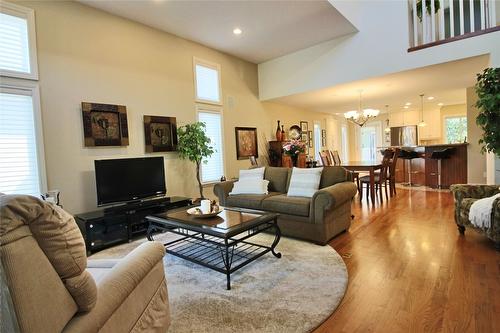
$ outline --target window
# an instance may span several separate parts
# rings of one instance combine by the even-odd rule
[[[0,88],[0,192],[11,194],[26,194],[38,196],[45,190],[42,136],[40,129],[37,125],[40,121],[38,94],[36,86],[22,88],[18,87],[12,87],[2,84]]]
[[[210,108],[199,106],[198,109],[198,117],[199,121],[205,123],[206,127],[206,134],[210,139],[215,151],[213,155],[206,159],[206,163],[202,163],[201,168],[201,177],[202,183],[208,183],[218,181],[224,174],[223,152],[222,135],[222,117],[220,109]]]
[[[194,57],[194,66],[195,88],[195,94],[197,102],[221,105],[220,72],[220,66],[217,64],[211,63]]]
[[[0,75],[5,76],[29,79],[38,79],[37,68],[34,17],[34,13],[32,9],[23,7],[9,3],[2,2],[0,9]]]
[[[348,138],[347,127],[346,125],[342,125],[341,128],[341,148],[342,160],[344,161],[348,161]]]
[[[467,118],[464,116],[458,116],[454,117],[445,117],[445,131],[446,143],[457,143],[464,142],[467,136]]]
[[[320,161],[321,159],[320,155],[321,149],[321,131],[320,124],[318,123],[314,123],[313,130],[314,128],[313,136],[313,140],[315,153],[316,159],[317,157]]]

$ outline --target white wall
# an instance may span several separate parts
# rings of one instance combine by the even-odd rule
[[[358,28],[359,32],[339,38],[263,63],[259,65],[259,96],[261,101],[330,87],[340,84],[398,72],[489,53],[492,63],[500,59],[500,32],[496,32],[424,49],[408,53],[409,41],[407,1],[353,1],[329,0],[337,9]]]

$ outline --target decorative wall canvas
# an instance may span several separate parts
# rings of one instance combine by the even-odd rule
[[[257,128],[244,127],[235,127],[236,144],[237,158],[239,160],[248,158],[252,156],[258,157]]]
[[[302,133],[306,132],[307,134],[308,128],[308,122],[306,121],[300,121],[300,125],[301,131]]]
[[[125,146],[129,144],[128,133],[128,129],[126,107],[122,105],[102,104],[96,103],[82,102],[82,112],[84,132],[84,144],[86,147],[103,146]]]
[[[160,152],[175,151],[177,148],[177,136],[176,119],[175,117],[153,116],[144,115],[144,124],[145,140],[146,152]]]

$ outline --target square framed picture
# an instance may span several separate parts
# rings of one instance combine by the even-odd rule
[[[301,135],[301,141],[307,143],[308,141],[308,136],[307,132],[302,132]]]
[[[125,146],[129,145],[127,116],[126,107],[122,105],[102,104],[96,103],[82,102],[82,111],[84,135],[84,143],[85,147],[107,146]]]
[[[258,159],[258,151],[257,132],[257,128],[245,127],[236,127],[235,130],[236,144],[237,160],[247,159],[253,156]]]
[[[145,146],[147,152],[160,152],[175,151],[177,148],[177,136],[176,119],[175,117],[153,116],[144,115],[144,120]]]
[[[308,122],[306,121],[300,121],[300,126],[302,134],[303,133],[307,133],[308,129]]]

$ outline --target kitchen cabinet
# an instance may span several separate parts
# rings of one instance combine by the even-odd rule
[[[419,140],[441,139],[441,116],[439,108],[434,110],[428,110],[424,111],[424,121],[427,125],[423,127],[419,127]]]

